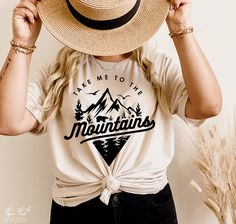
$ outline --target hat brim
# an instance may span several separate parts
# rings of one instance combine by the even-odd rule
[[[122,54],[133,50],[144,44],[149,39],[154,35],[164,22],[169,12],[169,3],[165,0],[141,0],[141,4],[139,9],[133,19],[121,27],[109,30],[98,30],[87,27],[75,19],[68,9],[67,4],[65,0],[42,0],[37,2],[37,6],[40,17],[48,31],[57,39],[65,45],[66,45],[73,49],[89,54],[102,56]]]

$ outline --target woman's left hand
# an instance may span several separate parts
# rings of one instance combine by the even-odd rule
[[[168,16],[166,20],[170,32],[174,32],[192,26],[191,17],[191,11],[192,1],[190,0],[168,0],[166,1],[170,2],[170,8]]]

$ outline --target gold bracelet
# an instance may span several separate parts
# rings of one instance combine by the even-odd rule
[[[36,48],[36,46],[31,47],[29,46],[28,46],[15,42],[13,39],[10,43],[12,47],[12,49],[14,49],[16,53],[22,53],[28,55],[28,54],[32,54]]]
[[[173,32],[169,34],[172,39],[178,39],[184,37],[184,35],[191,33],[194,31],[193,27],[189,27],[178,31]]]
[[[26,55],[32,54],[34,52],[32,51],[28,51],[24,49],[17,47],[12,46],[12,48],[18,55],[18,53],[22,53]]]

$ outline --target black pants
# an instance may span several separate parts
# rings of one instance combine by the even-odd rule
[[[107,224],[171,224],[178,224],[177,219],[175,207],[171,191],[169,184],[167,184],[163,190],[156,194],[141,195],[122,192],[122,193],[113,194],[110,199],[109,205],[107,206],[97,197],[89,201],[74,207],[64,207],[58,204],[54,201],[52,201],[51,213],[51,217],[50,224],[94,224],[98,223]]]

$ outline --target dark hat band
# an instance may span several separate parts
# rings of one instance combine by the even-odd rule
[[[88,27],[99,30],[108,30],[120,27],[130,21],[134,16],[138,10],[140,5],[141,0],[137,0],[137,1],[134,6],[129,12],[122,16],[121,17],[109,20],[93,20],[86,17],[79,13],[68,0],[66,0],[68,7],[70,11],[74,18],[78,20],[79,22]]]

